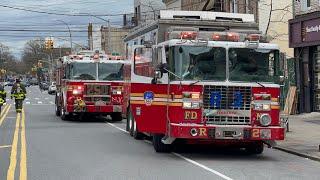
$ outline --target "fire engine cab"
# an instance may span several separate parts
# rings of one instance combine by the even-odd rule
[[[61,117],[61,119],[66,120],[75,115],[110,115],[114,121],[122,121],[123,91],[123,87],[124,77],[123,72],[124,66],[127,62],[123,60],[112,60],[106,55],[98,52],[84,51],[75,55],[71,55],[62,57],[60,64],[56,71],[57,91],[55,100],[56,108],[56,115]]]
[[[131,61],[131,75],[129,104],[127,108],[127,129],[134,138],[139,139],[144,135],[152,135],[154,149],[158,152],[168,152],[177,141],[181,140],[192,143],[209,143],[229,145],[235,145],[246,149],[249,153],[259,154],[263,152],[264,144],[274,145],[275,141],[284,139],[284,130],[280,125],[280,120],[279,116],[280,106],[279,102],[281,77],[276,67],[279,65],[279,47],[275,44],[268,43],[267,38],[258,33],[252,15],[235,14],[229,13],[173,11],[161,11],[159,20],[152,26],[138,29],[127,36],[127,42],[131,51],[130,57]],[[145,44],[138,45],[142,38]],[[148,44],[153,40],[153,45]]]

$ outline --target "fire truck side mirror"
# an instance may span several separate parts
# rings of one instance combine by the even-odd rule
[[[162,63],[164,64],[160,64],[159,69],[161,73],[161,74],[166,73],[168,73],[168,64],[166,63]]]
[[[285,77],[283,76],[279,76],[279,81],[280,85],[284,85],[285,79]]]
[[[155,70],[154,77],[155,75],[155,79],[161,79],[163,74],[163,72],[162,74],[160,70]]]

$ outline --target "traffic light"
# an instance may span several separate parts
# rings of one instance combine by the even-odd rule
[[[45,48],[46,50],[50,50],[54,48],[54,43],[52,39],[49,39],[45,41]]]
[[[49,48],[49,41],[46,40],[45,43],[45,49],[48,50]]]
[[[49,42],[49,48],[52,49],[54,48],[54,44],[53,40],[50,39]]]

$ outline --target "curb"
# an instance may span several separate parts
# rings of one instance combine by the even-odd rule
[[[295,155],[306,158],[316,161],[320,162],[320,157],[313,156],[305,153],[302,153],[292,149],[279,146],[277,146],[272,148],[285,152]]]

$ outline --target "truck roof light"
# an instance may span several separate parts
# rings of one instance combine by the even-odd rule
[[[228,34],[227,32],[227,40],[230,41],[238,42],[240,39],[240,35],[237,33],[233,33],[229,32]]]
[[[259,34],[249,34],[247,37],[248,40],[251,41],[260,41],[261,35]]]
[[[197,38],[198,34],[198,33],[194,31],[191,31],[187,32],[181,32],[180,37],[182,39],[188,39],[195,40]]]

